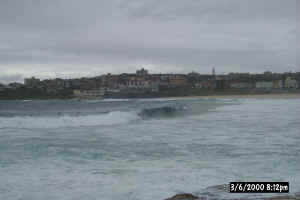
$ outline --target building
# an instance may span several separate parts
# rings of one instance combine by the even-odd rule
[[[272,81],[258,81],[257,83],[256,81],[255,87],[259,89],[269,89],[274,88],[274,82]]]
[[[206,80],[208,81],[201,81],[197,83],[195,83],[195,87],[197,88],[204,89],[210,89],[214,86],[212,86],[212,81]]]
[[[230,87],[232,88],[243,89],[248,89],[253,88],[253,84],[250,82],[244,82],[234,81],[230,83]]]
[[[172,86],[178,87],[183,86],[185,86],[187,82],[186,83],[186,78],[182,75],[173,75],[175,76],[170,76],[169,79],[169,84]]]
[[[119,82],[121,77],[122,80],[123,76],[117,75],[113,75],[109,73],[108,74],[100,76],[100,77],[96,79],[98,80],[94,80],[94,84],[96,87],[100,87],[98,86],[101,85],[101,87],[114,88],[114,89],[118,88]]]
[[[283,81],[281,80],[274,80],[274,88],[277,89],[282,89],[283,87]]]
[[[241,79],[250,78],[251,77],[250,73],[234,73],[232,72],[228,74],[227,77],[232,80]]]
[[[90,99],[97,98],[95,99],[103,98],[105,93],[105,89],[103,88],[99,88],[101,89],[87,90],[73,90],[73,93],[75,97],[82,99]]]
[[[137,70],[136,73],[136,75],[140,76],[144,76],[148,75],[148,70],[145,70],[143,67],[141,70]]]
[[[217,80],[213,80],[213,89],[223,90],[226,89],[230,88],[230,84],[229,84],[230,82],[228,80],[224,79],[215,79]]]
[[[285,81],[285,88],[298,88],[298,84],[297,80],[290,78],[292,77],[287,77]]]
[[[147,87],[148,83],[145,79],[138,77],[131,77],[127,80],[126,84],[128,88],[142,88]]]
[[[143,77],[137,77],[133,76],[129,78],[126,83],[126,88],[123,88],[123,90],[127,90],[129,92],[142,92],[140,93],[147,92],[157,92],[158,90],[158,82],[154,81],[153,81],[150,79],[146,79]]]

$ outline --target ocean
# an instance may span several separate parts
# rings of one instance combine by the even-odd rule
[[[232,181],[289,181],[291,195],[300,191],[300,99],[228,99],[200,98],[171,99],[128,99],[80,100],[46,100],[0,101],[0,199],[7,200],[147,200],[161,200],[182,192],[205,196],[215,199],[237,198],[237,194],[229,194],[227,190],[220,190],[219,185],[227,184]],[[260,196],[260,194],[253,195],[244,194],[249,198]]]

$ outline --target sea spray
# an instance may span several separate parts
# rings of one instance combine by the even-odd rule
[[[26,116],[4,117],[0,117],[0,128],[41,128],[39,129],[48,128],[57,128],[68,127],[97,126],[110,125],[125,124],[140,118],[134,113],[128,112],[114,111],[106,114],[89,115],[83,116],[85,115],[73,116],[67,115],[47,116]]]

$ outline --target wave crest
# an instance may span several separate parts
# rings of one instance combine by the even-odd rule
[[[185,110],[186,110],[186,107],[182,106],[162,106],[164,107],[151,108],[143,109],[138,115],[142,117],[143,118],[148,118],[165,117],[173,117],[183,115]]]
[[[53,117],[37,117],[27,116],[5,117],[0,117],[0,128],[29,128],[27,129],[36,128],[51,128],[72,127],[93,126],[106,125],[110,125],[125,124],[131,121],[138,120],[139,116],[134,113],[117,111],[113,111],[106,114],[95,115],[77,116],[70,116],[66,115]]]

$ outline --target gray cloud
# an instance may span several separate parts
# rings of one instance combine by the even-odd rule
[[[134,71],[143,65],[154,72],[189,72],[193,70],[202,73],[209,73],[212,66],[216,67],[218,73],[235,71],[248,72],[260,72],[267,70],[282,72],[291,70],[300,71],[300,35],[300,16],[297,11],[300,7],[299,1],[295,0],[284,1],[280,0],[210,0],[204,1],[188,0],[184,1],[178,0],[118,0],[114,1],[94,0],[83,1],[79,0],[68,1],[58,0],[49,1],[43,0],[28,0],[24,1],[10,0],[1,0],[0,5],[0,74],[0,82],[8,80],[4,76],[13,76],[17,74],[23,77],[34,75],[43,78],[58,76],[64,77],[87,76],[109,72],[116,73]]]

